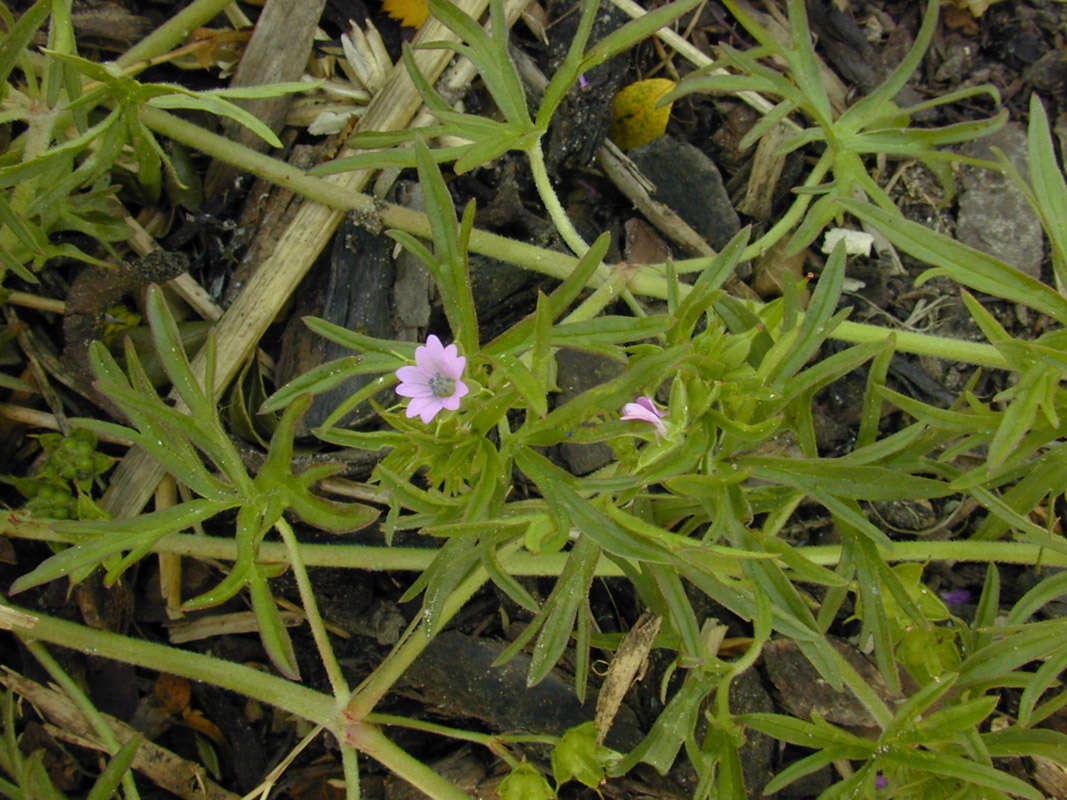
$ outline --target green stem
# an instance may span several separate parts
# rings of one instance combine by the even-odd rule
[[[742,260],[757,258],[765,253],[778,242],[801,221],[803,215],[813,198],[811,194],[801,193],[782,217],[759,239],[746,247],[741,257]],[[832,163],[829,147],[809,173],[802,186],[808,188],[818,185],[826,175]]]
[[[958,361],[996,369],[1015,370],[1018,365],[1013,365],[993,346],[981,343],[916,333],[904,330],[895,330],[846,320],[840,324],[833,333],[832,338],[856,344],[885,341],[890,332],[896,333],[896,351],[935,357],[951,361]]]
[[[882,554],[888,562],[961,561],[1025,564],[1032,565],[1040,563],[1052,567],[1067,567],[1067,555],[1032,544],[1000,541],[956,540],[895,542],[892,547],[883,549]],[[305,565],[385,571],[421,572],[426,569],[437,555],[437,549],[314,544],[300,543],[298,548]],[[204,559],[236,560],[236,543],[230,538],[184,534],[172,534],[161,538],[151,550],[156,553],[171,553]],[[558,576],[567,561],[568,553],[536,555],[525,551],[501,554],[501,564],[509,574],[525,576]],[[11,523],[9,519],[0,517],[0,534],[15,538],[75,544],[80,540],[72,534],[59,534],[39,523]],[[798,552],[817,565],[832,566],[839,562],[842,548],[837,545],[801,547]],[[286,546],[278,542],[263,542],[258,550],[262,563],[284,563],[287,559]],[[595,573],[600,577],[617,577],[624,574],[613,561],[601,558]]]
[[[404,672],[428,645],[436,632],[428,629],[424,613],[409,627],[404,636],[394,649],[353,693],[345,713],[352,719],[362,720],[370,713],[378,702],[393,686]],[[448,596],[442,605],[437,622],[438,629],[445,625],[488,580],[489,575],[483,567],[477,566]],[[501,560],[506,564],[507,560],[503,555]]]
[[[122,747],[113,730],[80,687],[59,664],[41,641],[28,641],[23,636],[23,642],[30,651],[64,692],[78,710],[91,725],[110,755],[114,756]],[[129,800],[139,800],[139,794],[132,772],[128,769],[123,776],[122,781],[125,797]]]
[[[381,203],[370,196],[351,191],[335,180],[316,178],[269,156],[258,153],[162,111],[147,106],[140,109],[141,120],[154,131],[329,207],[364,215],[370,220],[424,237],[430,237],[430,227],[425,215],[399,206]],[[470,236],[470,250],[562,280],[572,272],[577,262],[574,257],[475,229]],[[932,356],[1009,370],[1012,366],[990,345],[902,331],[897,331],[897,351]],[[635,294],[667,299],[667,284],[661,270],[654,265],[635,267],[627,288]],[[888,329],[877,326],[845,322],[835,332],[833,338],[854,343],[885,339]],[[594,288],[610,279],[610,271],[605,267],[595,273],[591,283]],[[691,290],[687,284],[678,286],[680,298]],[[768,232],[760,241],[767,241]]]
[[[831,646],[827,649],[845,683],[858,700],[866,707],[880,728],[885,729],[893,721],[893,715],[886,704],[870,684],[869,680],[860,675],[852,663],[839,652],[836,647]]]
[[[355,749],[342,743],[341,747],[342,763],[342,767],[345,780],[346,792],[346,800],[360,800],[361,796],[361,790],[359,777],[358,754]]]
[[[146,61],[170,50],[177,45],[185,41],[193,30],[203,25],[222,12],[234,0],[195,0],[115,60],[117,65],[124,68],[134,65],[139,61]]]
[[[72,649],[161,672],[167,672],[194,680],[212,684],[264,702],[337,732],[338,718],[335,698],[253,668],[209,656],[88,627],[0,602],[0,628],[7,628],[24,637],[38,639]]]
[[[555,745],[559,741],[559,737],[549,735],[525,734],[506,735],[481,733],[464,729],[460,729],[421,720],[385,714],[371,713],[365,718],[368,723],[384,726],[400,727],[412,730],[416,730],[481,745],[502,757],[512,768],[518,764],[508,752],[497,746],[503,743]]]
[[[529,162],[536,189],[554,225],[565,243],[579,258],[585,254],[589,247],[576,229],[561,203],[551,183],[540,142],[539,137],[526,152]]]
[[[422,762],[409,754],[386,737],[379,728],[364,722],[356,722],[345,729],[345,741],[376,760],[392,772],[407,781],[434,800],[470,800],[469,796]]]
[[[275,523],[275,528],[280,534],[286,549],[287,558],[291,564],[305,614],[315,642],[339,706],[347,704],[350,693],[348,684],[329,640],[329,636],[319,610],[314,592],[301,553],[298,541],[289,523],[282,518]]]
[[[383,203],[368,195],[352,191],[338,177],[320,178],[308,174],[268,155],[259,153],[166,112],[147,106],[139,108],[140,120],[155,132],[198,150],[211,157],[230,164],[330,208],[354,212],[363,219],[427,238],[431,237],[431,228],[425,214],[392,204]],[[470,236],[470,250],[563,280],[572,272],[578,261],[574,257],[475,229]],[[603,278],[608,274],[605,267]]]

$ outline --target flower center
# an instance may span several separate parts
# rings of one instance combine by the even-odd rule
[[[454,392],[455,381],[454,379],[438,373],[429,379],[428,384],[430,389],[436,397],[450,397]]]

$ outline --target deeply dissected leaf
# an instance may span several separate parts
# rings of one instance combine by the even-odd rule
[[[53,523],[58,529],[84,537],[83,541],[52,556],[28,573],[21,576],[12,584],[11,592],[19,592],[68,574],[82,568],[100,563],[112,555],[154,543],[167,534],[183,530],[236,505],[235,501],[225,502],[197,499],[167,509],[146,514],[132,520],[90,521],[58,521]]]

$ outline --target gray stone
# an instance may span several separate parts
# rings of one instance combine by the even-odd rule
[[[598,355],[570,349],[561,349],[557,354],[557,384],[561,391],[558,404],[562,404],[582,393],[621,374],[624,368],[622,364]],[[560,447],[560,455],[574,475],[585,475],[608,464],[614,457],[610,447],[604,443],[584,444],[562,443]]]
[[[656,187],[652,197],[673,209],[716,250],[723,248],[740,228],[740,221],[726,191],[719,169],[700,149],[665,134],[628,152],[628,156],[636,163],[641,171]]]
[[[1029,276],[1040,279],[1044,252],[1043,230],[1039,219],[1014,181],[1009,177],[994,171],[973,167],[966,167],[962,170],[956,234],[959,241],[1015,266]],[[974,157],[993,160],[991,148],[997,146],[1025,179],[1029,176],[1025,130],[1022,124],[1010,122],[994,134],[967,144],[963,149],[964,154]]]

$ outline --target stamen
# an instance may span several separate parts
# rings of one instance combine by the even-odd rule
[[[453,378],[440,374],[436,374],[428,380],[429,387],[436,397],[449,397],[455,392],[455,381]]]

